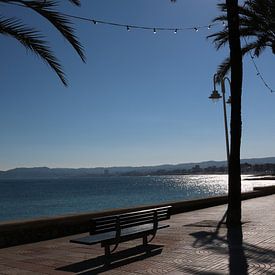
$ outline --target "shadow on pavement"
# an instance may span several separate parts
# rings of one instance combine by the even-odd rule
[[[241,274],[245,275],[248,274],[248,266],[243,245],[243,240],[242,225],[234,227],[229,227],[227,230],[227,241],[228,245],[229,263],[229,274]]]
[[[161,254],[163,246],[159,245],[148,244],[147,246],[142,245],[131,248],[111,254],[110,263],[106,262],[106,256],[101,256],[87,260],[68,265],[55,269],[58,270],[76,273],[84,275],[85,274],[96,274],[104,272],[127,264],[145,259],[156,255]]]
[[[225,214],[217,226],[214,231],[210,227],[202,231],[195,231],[189,234],[195,238],[192,246],[198,250],[202,248],[212,254],[208,259],[209,263],[207,264],[208,268],[199,265],[195,267],[187,266],[181,266],[177,267],[183,272],[189,274],[232,274],[230,275],[240,274],[244,275],[248,274],[249,268],[255,272],[255,267],[262,274],[272,274],[272,266],[274,263],[275,251],[271,249],[262,247],[249,243],[243,241],[243,233],[242,225],[240,226],[225,228],[224,223],[226,216],[226,212]],[[225,255],[228,255],[228,261],[223,261],[226,259]],[[223,228],[223,233],[219,232],[221,227]]]

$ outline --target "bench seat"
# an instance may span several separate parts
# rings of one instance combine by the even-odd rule
[[[114,240],[115,242],[116,235],[116,231],[110,231],[112,232],[107,232],[95,235],[91,235],[72,240],[70,240],[70,242],[75,243],[89,245],[91,245],[99,243],[106,242]],[[121,239],[129,237],[133,235],[139,234],[144,235],[144,233],[153,231],[154,227],[152,223],[148,224],[146,224],[132,227],[123,229],[122,228],[120,237]],[[169,225],[159,224],[157,229],[162,229],[168,227],[169,227]]]

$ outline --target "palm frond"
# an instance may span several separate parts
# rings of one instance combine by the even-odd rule
[[[227,7],[225,3],[218,3],[217,6],[220,11],[225,12],[227,11]]]
[[[56,7],[57,3],[56,1],[47,0],[45,4],[41,5],[42,4],[37,3],[37,1],[22,1],[23,4],[29,8],[33,10],[42,16],[50,22],[65,38],[72,46],[78,54],[82,60],[84,62],[85,62],[85,58],[84,49],[80,42],[78,40],[74,33],[74,28],[70,25],[72,24],[67,16],[55,10],[53,10],[53,7]],[[80,1],[73,1],[74,3],[78,3]]]
[[[258,57],[266,47],[271,47],[274,54],[275,54],[275,0],[246,0],[244,6],[239,6],[239,10],[240,36],[245,39],[245,43],[242,47],[242,57],[248,53],[252,53]],[[226,26],[222,31],[217,32],[210,35],[206,38],[212,38],[216,48],[218,49],[228,43],[229,38],[228,29]],[[230,68],[230,57],[228,57],[218,66],[217,73],[219,76],[223,77],[229,72]],[[226,14],[222,14],[213,20],[215,22],[219,22],[227,20]],[[218,4],[218,8],[224,13],[228,10],[226,4]],[[245,38],[251,38],[252,42],[248,43]],[[216,79],[219,81],[219,78]]]
[[[222,22],[227,21],[227,16],[226,15],[223,15],[219,16],[216,17],[211,21],[215,23],[216,22]]]
[[[246,43],[246,45],[242,47],[241,52],[242,50],[242,54],[243,56],[249,52],[251,52],[257,47],[257,43],[255,40],[254,42]]]
[[[230,61],[230,57],[227,57],[218,67],[217,71],[217,75],[223,77],[227,75],[231,67]],[[247,43],[246,46],[242,47],[242,56],[246,55],[248,53],[253,50],[254,50],[257,45],[257,42],[250,42],[252,43]],[[217,82],[220,83],[219,78],[217,78]]]
[[[25,4],[23,3],[29,1],[27,0],[0,0],[0,2],[5,3],[10,3],[15,2],[13,3]],[[81,5],[81,1],[79,0],[66,0],[77,6],[80,6]],[[49,0],[39,0],[41,1],[36,1],[37,4],[41,4],[46,5],[48,1]]]
[[[266,46],[268,41],[267,42],[267,37],[265,36],[259,36],[256,42],[255,51],[254,49],[254,53],[258,58],[259,56],[262,52]]]
[[[37,55],[51,67],[56,73],[64,85],[67,86],[67,81],[64,73],[60,64],[58,60],[54,55],[44,38],[39,32],[32,28],[29,28],[22,24],[18,19],[10,18],[6,19],[4,18],[0,18],[0,32],[1,34],[10,36],[18,40],[23,46]]]
[[[80,6],[81,5],[80,0],[69,0],[70,2],[78,6]]]
[[[213,38],[213,43],[214,43],[217,50],[219,49],[227,43],[228,43],[229,36],[228,31],[226,28],[225,29],[219,32],[212,34],[206,37],[208,38],[206,39]]]
[[[220,79],[227,75],[227,74],[229,71],[231,66],[230,65],[230,57],[227,57],[218,67],[217,71],[217,75],[220,76],[216,78],[217,83],[220,83]]]

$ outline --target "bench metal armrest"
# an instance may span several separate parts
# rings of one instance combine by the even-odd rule
[[[121,229],[120,220],[120,216],[118,216],[120,215],[116,216],[116,235],[115,237],[117,242],[119,242],[121,234]]]
[[[150,242],[155,238],[158,228],[158,219],[157,210],[154,210],[153,219],[153,233],[151,239],[148,241]]]
[[[155,234],[158,228],[158,219],[157,210],[154,210],[153,223],[153,230]]]
[[[110,251],[109,252],[109,253],[112,252],[110,253],[114,252],[117,248],[120,242],[121,232],[120,218],[119,214],[117,217],[116,215],[116,229],[115,244],[114,248]],[[106,248],[105,250],[105,255],[106,253]],[[107,246],[109,246],[108,244]]]

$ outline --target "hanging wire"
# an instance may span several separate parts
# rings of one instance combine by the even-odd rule
[[[257,72],[257,76],[260,78],[264,85],[271,93],[275,92],[268,84],[264,78],[257,65],[254,59],[254,57],[251,52],[251,49],[249,52],[249,55],[256,71]],[[247,39],[244,37],[243,38],[245,42],[247,46],[248,44]]]
[[[154,32],[155,33],[158,31],[171,31],[175,33],[178,33],[179,31],[194,30],[197,32],[200,29],[210,29],[210,28],[221,24],[215,23],[206,25],[189,27],[152,27],[148,26],[136,25],[125,24],[108,21],[99,20],[91,18],[84,17],[63,13],[63,15],[68,16],[66,17],[77,19],[83,21],[91,22],[95,24],[100,24],[113,26],[117,27],[126,28],[127,30],[134,29],[150,30]]]
[[[249,52],[249,55],[256,71],[257,72],[257,76],[260,78],[264,85],[271,93],[275,92],[268,84],[265,80],[258,67],[254,59],[254,57],[251,52],[251,49]],[[246,37],[243,37],[243,38],[245,42],[247,47],[248,43]],[[251,0],[246,0],[248,1],[244,3],[243,6],[244,8],[247,4],[247,2],[251,2]]]

